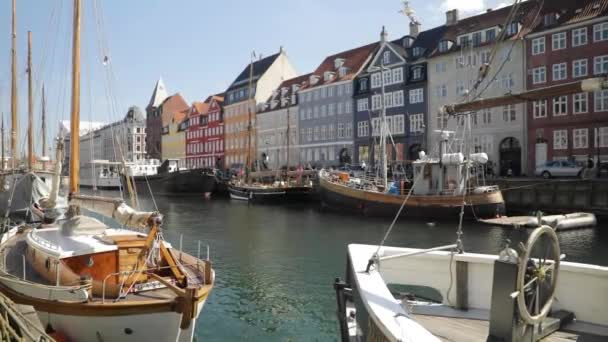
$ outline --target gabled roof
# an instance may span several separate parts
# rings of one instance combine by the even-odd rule
[[[418,57],[418,58],[430,56],[436,50],[438,43],[442,38],[447,30],[447,26],[443,25],[427,30],[420,32],[416,38],[411,46],[410,50],[414,48],[419,47],[424,49],[422,56]],[[398,44],[403,42],[403,39],[408,36],[405,36],[398,41],[400,42],[393,42]],[[418,59],[413,57],[411,53],[409,55],[410,59]]]
[[[189,116],[198,115],[203,115],[207,114],[209,107],[209,102],[200,102],[196,101],[192,103],[192,107],[189,113]]]
[[[168,94],[162,78],[159,78],[159,79],[156,84],[149,102],[147,108],[156,107],[161,106],[162,102],[166,100],[168,96]]]
[[[299,85],[299,90],[306,88],[308,84],[309,76],[312,74],[310,73],[303,75],[299,76],[283,81],[277,89],[277,96],[271,96],[265,103],[266,107],[256,113],[261,113],[268,112],[289,107],[294,106],[298,103],[291,103],[291,96],[294,94],[293,89],[293,85]],[[289,103],[284,106],[280,98],[286,98],[290,99]],[[277,106],[275,108],[271,108],[271,103],[275,100],[279,101]],[[282,88],[288,88],[285,94],[282,93]]]
[[[178,93],[177,93],[167,98],[161,105],[162,109],[162,125],[164,126],[174,121],[178,123],[182,122],[187,116],[190,110],[190,107],[183,97]]]
[[[378,41],[373,43],[369,44],[328,56],[323,61],[315,70],[312,74],[319,77],[319,81],[314,85],[309,84],[306,88],[311,88],[336,82],[354,79],[357,74],[367,61],[371,55],[379,45]],[[342,77],[339,76],[338,71],[335,67],[334,62],[338,58],[343,59],[344,63],[343,66],[347,68],[346,74]],[[326,71],[335,72],[335,77],[328,81],[325,81],[323,76]]]
[[[555,0],[547,1],[545,0],[540,13],[536,15],[540,3],[537,3],[534,9],[530,11],[528,21],[522,30],[523,34],[538,32],[560,26],[573,24],[586,21],[592,19],[603,16],[608,14],[608,0]],[[553,13],[557,13],[558,17],[555,24],[548,27],[544,25],[544,16]],[[529,1],[533,3],[538,1]]]
[[[279,56],[283,52],[280,52],[275,54],[261,59],[253,63],[253,78],[254,80],[262,76],[270,67]],[[245,85],[249,82],[250,71],[250,67],[251,63],[248,63],[247,65],[238,76],[231,84],[227,90],[229,90]]]

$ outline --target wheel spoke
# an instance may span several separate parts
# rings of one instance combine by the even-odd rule
[[[539,309],[540,293],[540,289],[541,287],[539,282],[537,282],[535,297],[535,315],[537,315],[540,313]]]
[[[538,280],[538,277],[535,277],[533,278],[527,283],[523,286],[522,290],[524,290],[525,289]]]

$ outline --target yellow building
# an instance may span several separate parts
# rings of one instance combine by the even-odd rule
[[[252,65],[248,64],[226,91],[224,102],[225,144],[225,161],[227,167],[242,167],[247,165],[249,155],[254,166],[259,158],[256,154],[256,109],[257,105],[265,102],[271,95],[273,90],[277,88],[283,80],[290,79],[297,75],[282,47],[278,53],[256,61]],[[251,140],[249,154],[247,150],[249,138],[249,127],[251,123]],[[252,71],[253,77],[249,79]]]
[[[160,108],[162,120],[162,129],[161,148],[163,161],[169,159],[179,159],[179,167],[185,167],[186,163],[186,140],[187,118],[190,107],[180,94],[175,94],[164,101]]]

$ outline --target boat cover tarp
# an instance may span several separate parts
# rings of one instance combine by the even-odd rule
[[[86,209],[104,216],[112,218],[122,225],[134,228],[143,228],[147,225],[149,218],[156,214],[153,212],[143,212],[137,211],[126,204],[122,199],[116,198],[107,198],[95,196],[90,196],[79,194],[71,196],[70,204],[76,204]]]

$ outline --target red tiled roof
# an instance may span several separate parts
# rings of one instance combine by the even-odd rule
[[[178,123],[182,122],[188,115],[190,108],[188,104],[181,95],[178,93],[167,98],[161,105],[162,109],[162,125],[165,126],[174,121]]]
[[[208,111],[209,107],[209,103],[205,102],[201,102],[195,101],[192,105],[192,109],[189,114],[189,116],[198,115],[200,114],[205,115]]]
[[[522,34],[537,32],[550,29],[561,26],[573,24],[596,18],[608,14],[608,0],[545,0],[541,12],[529,21],[522,31]],[[558,16],[556,23],[548,27],[544,25],[544,16],[555,12]],[[537,5],[532,12],[536,14],[538,7],[542,3],[538,0],[532,1]]]
[[[326,57],[323,61],[312,74],[313,74],[319,77],[319,81],[314,85],[308,85],[309,88],[346,80],[351,80],[354,78],[368,58],[379,45],[378,41],[370,44],[345,51]],[[338,71],[334,65],[334,61],[338,58],[343,58],[344,62],[343,66],[347,67],[347,73],[342,77],[339,76]],[[329,81],[324,81],[324,73],[327,71],[335,72],[335,76]]]

